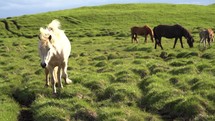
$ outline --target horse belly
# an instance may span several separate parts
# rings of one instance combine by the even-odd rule
[[[170,35],[166,36],[168,35],[164,36],[163,37],[171,39],[171,38],[175,38],[175,36]]]

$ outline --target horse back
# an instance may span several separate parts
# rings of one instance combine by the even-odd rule
[[[153,36],[153,31],[152,30],[149,26],[145,25],[146,26],[140,27],[135,26],[131,28],[131,33],[134,34],[143,35],[152,34]]]
[[[172,26],[168,25],[159,25],[155,27],[154,27],[153,31],[155,36],[159,38],[161,37],[172,38],[178,38],[183,36],[184,32],[184,28],[181,26],[177,24]]]
[[[208,31],[204,29],[205,30],[201,30],[199,33],[200,38],[207,38],[209,36],[209,32]]]
[[[135,27],[137,26],[131,28],[131,34],[133,34],[144,35],[145,34],[145,30],[143,28],[139,27]]]

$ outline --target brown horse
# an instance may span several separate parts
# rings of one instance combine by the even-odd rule
[[[154,35],[152,29],[148,26],[146,25],[142,27],[136,27],[136,26],[131,28],[131,35],[132,41],[131,39],[132,43],[133,43],[135,40],[137,44],[138,42],[137,35],[141,35],[145,37],[145,42],[147,42],[147,39],[148,33],[151,37],[151,41],[154,42],[153,37]]]
[[[175,46],[179,37],[181,45],[182,49],[183,48],[182,37],[183,35],[187,40],[187,44],[188,42],[189,47],[193,47],[193,44],[194,40],[190,33],[183,27],[180,25],[177,24],[172,26],[166,25],[159,25],[155,27],[154,26],[153,33],[154,31],[155,45],[155,50],[158,44],[163,50],[163,48],[161,43],[161,39],[162,37],[171,38],[175,38],[175,40],[173,48],[175,48]]]

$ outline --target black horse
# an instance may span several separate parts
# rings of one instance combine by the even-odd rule
[[[183,27],[180,25],[177,24],[172,26],[166,25],[159,25],[153,28],[154,35],[155,41],[155,50],[158,44],[163,50],[163,48],[161,44],[161,39],[162,37],[171,38],[175,38],[175,40],[173,48],[175,48],[175,46],[179,37],[181,45],[182,49],[183,48],[182,37],[183,35],[187,40],[187,44],[188,42],[189,47],[193,47],[193,44],[194,40],[190,33]]]

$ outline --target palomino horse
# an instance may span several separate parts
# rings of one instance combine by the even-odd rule
[[[148,34],[151,36],[151,40],[153,43],[153,35],[154,37],[152,29],[148,26],[146,25],[142,27],[132,27],[131,30],[131,35],[132,41],[131,39],[132,43],[133,43],[135,40],[137,44],[138,42],[137,35],[140,35],[145,36],[145,42],[147,42],[147,38]]]
[[[48,26],[47,28],[40,28],[39,42],[38,46],[39,52],[41,59],[41,65],[44,69],[45,67],[46,81],[46,85],[49,85],[49,79],[48,74],[50,74],[50,78],[52,83],[53,93],[55,94],[57,93],[56,88],[56,83],[58,83],[58,87],[62,88],[63,87],[61,79],[61,77],[65,80],[66,84],[73,82],[68,78],[67,69],[68,60],[71,50],[71,46],[70,42],[66,36],[63,30],[60,29],[60,22],[57,20],[53,20]]]
[[[155,50],[158,44],[163,50],[163,48],[161,43],[161,39],[162,37],[171,38],[175,38],[175,40],[173,48],[175,48],[175,46],[179,37],[181,45],[182,49],[183,48],[182,37],[183,35],[187,40],[187,44],[188,42],[189,47],[193,47],[193,44],[194,40],[190,33],[183,27],[180,25],[177,24],[172,26],[166,25],[159,25],[155,27],[154,26],[153,33],[154,31],[155,45]]]
[[[213,42],[214,40],[214,33],[212,29],[204,29],[199,32],[200,39],[200,43],[204,43],[204,47],[206,47],[206,41],[207,41],[209,46],[210,46],[210,42]]]

